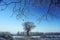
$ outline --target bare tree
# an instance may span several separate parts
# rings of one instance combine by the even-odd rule
[[[28,18],[28,15],[25,15],[30,13],[30,9],[31,9],[31,7],[34,7],[34,8],[40,8],[42,4],[42,5],[44,4],[47,3],[48,0],[17,0],[15,1],[15,0],[12,1],[11,2],[6,0],[4,1],[4,0],[0,0],[0,5],[5,7],[4,8],[0,10],[5,10],[9,5],[13,4],[13,8],[12,11],[13,11],[13,14],[12,15],[14,15],[17,11],[16,18],[20,19],[20,17],[23,17],[24,16],[25,18]],[[60,0],[49,0],[50,2],[49,1],[48,8],[46,9],[46,14],[45,15],[40,14],[40,16],[39,15],[37,19],[39,19],[40,20],[44,18],[46,18],[46,19],[49,17],[48,15],[50,15],[50,16],[55,16],[56,17],[56,14],[58,16],[59,14],[57,13],[58,11],[56,11],[57,9],[55,7],[58,7],[59,6],[60,9]],[[52,6],[55,5],[55,7],[54,8],[55,10],[53,10]],[[54,11],[56,11],[55,13],[53,13]],[[51,9],[53,12],[51,12]],[[29,5],[27,6],[27,5]],[[26,12],[26,11],[28,11]],[[35,14],[34,15],[35,16]],[[32,15],[32,14],[31,14]],[[58,15],[57,14],[58,14]],[[42,16],[41,15],[42,15]]]
[[[23,23],[24,29],[27,33],[27,36],[29,36],[29,33],[35,26],[33,22],[25,22]]]

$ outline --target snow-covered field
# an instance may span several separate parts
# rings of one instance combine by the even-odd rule
[[[12,40],[60,40],[60,38],[40,38],[38,35],[37,37],[35,36],[30,37],[20,36],[13,36],[14,39]]]
[[[42,38],[39,36],[29,36],[31,37],[23,36],[13,36],[13,40],[60,40],[60,38]],[[4,38],[0,38],[0,40],[6,40]]]
[[[26,36],[13,36],[13,40],[39,40],[40,38],[39,36],[35,37],[37,36],[26,37],[28,36],[24,37]]]

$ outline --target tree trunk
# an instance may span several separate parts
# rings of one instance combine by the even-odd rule
[[[29,36],[29,31],[27,31],[27,36]]]

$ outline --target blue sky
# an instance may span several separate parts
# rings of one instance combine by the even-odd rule
[[[32,31],[37,32],[60,32],[59,29],[60,31],[60,19],[51,18],[53,19],[48,18],[51,20],[43,20],[42,22],[38,23],[38,20],[36,20],[40,13],[43,14],[46,12],[47,8],[47,6],[46,5],[42,5],[42,7],[37,9],[31,8],[31,12],[29,13],[33,14],[33,12],[35,16],[30,15],[28,20],[27,18],[25,21],[31,21],[35,23],[36,27],[33,29],[32,30]],[[22,21],[22,19],[17,20],[15,16],[15,15],[11,17],[12,13],[11,6],[9,7],[5,10],[4,11],[0,11],[0,31],[3,32],[1,31],[6,32],[8,32],[15,33],[19,31],[21,32],[24,31],[23,28],[22,23],[24,23],[24,21]],[[59,11],[59,7],[58,9],[57,7],[58,13],[60,13]],[[59,18],[60,18],[60,17],[56,17]],[[47,3],[47,5],[48,5],[48,4]],[[54,7],[55,7],[55,6],[54,5]],[[53,11],[53,13],[54,13],[54,12]],[[57,13],[57,15],[58,15],[58,14]]]

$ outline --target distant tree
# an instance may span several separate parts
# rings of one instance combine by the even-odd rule
[[[29,33],[35,26],[33,22],[25,22],[23,23],[24,29],[27,33],[27,36],[29,36]]]

